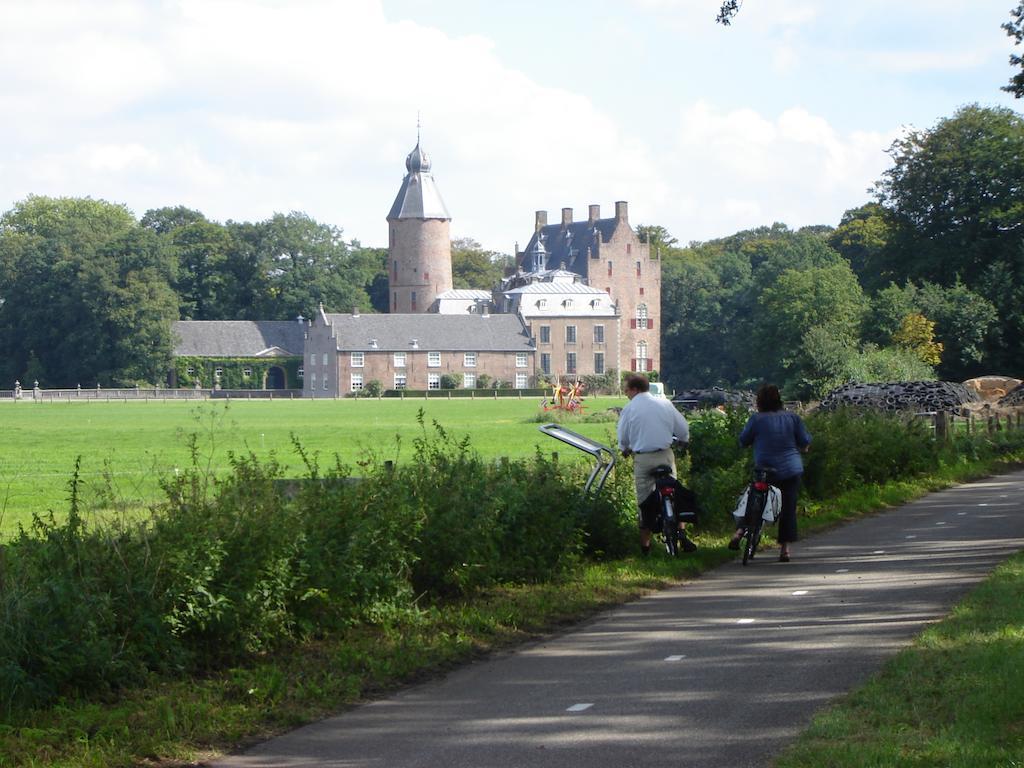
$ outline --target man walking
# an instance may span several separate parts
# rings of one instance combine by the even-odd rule
[[[649,391],[649,381],[645,376],[635,374],[628,377],[625,384],[625,391],[629,401],[620,414],[617,430],[618,444],[623,456],[634,456],[634,476],[642,554],[649,554],[652,530],[657,514],[645,513],[644,502],[655,489],[655,481],[651,473],[658,465],[669,465],[672,469],[672,476],[676,476],[675,456],[671,448],[673,436],[682,444],[689,442],[689,426],[684,418],[668,399],[653,397]],[[685,552],[693,552],[697,547],[683,532],[682,547]],[[685,532],[685,525],[680,522],[680,530]]]

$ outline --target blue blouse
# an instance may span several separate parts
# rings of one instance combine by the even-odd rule
[[[802,420],[797,414],[786,411],[772,411],[753,413],[741,432],[739,439],[741,445],[745,447],[753,444],[755,465],[774,468],[777,479],[782,480],[804,473],[800,450],[811,444],[811,437]]]

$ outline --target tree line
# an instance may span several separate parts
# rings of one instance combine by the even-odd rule
[[[749,386],[766,379],[781,383],[790,397],[815,397],[844,382],[941,378],[954,381],[985,373],[1021,375],[1024,344],[1024,118],[1013,110],[969,105],[927,130],[911,130],[890,148],[893,164],[871,190],[871,200],[845,213],[838,225],[792,229],[780,223],[682,247],[664,227],[652,225],[637,228],[662,258],[662,376],[672,387]],[[303,213],[277,214],[262,222],[215,222],[184,206],[150,210],[138,220],[125,206],[87,198],[32,197],[0,216],[0,383],[51,386],[125,385],[162,382],[172,360],[172,320],[291,320],[314,313],[321,302],[329,311],[388,311],[386,249],[367,247]],[[490,288],[512,261],[468,239],[453,241],[454,287]]]
[[[679,246],[662,226],[640,227],[640,232],[663,256],[663,376],[676,387],[749,386],[761,380],[779,381],[791,397],[816,397],[843,382],[942,378],[955,381],[982,374],[1024,375],[1024,119],[1013,110],[968,105],[926,130],[911,130],[889,148],[893,163],[871,190],[872,200],[846,212],[837,226],[807,227],[794,231],[778,223],[707,242]]]
[[[277,214],[261,222],[213,222],[198,211],[181,206],[149,210],[139,220],[123,205],[87,198],[28,197],[0,218],[0,387],[29,386],[38,381],[43,387],[116,386],[161,383],[172,365],[172,320],[291,320],[312,315],[321,303],[330,311],[388,311],[386,249],[365,247],[355,240],[345,241],[341,228],[318,222],[303,213]],[[471,239],[453,242],[453,265],[456,287],[493,284],[502,274],[502,261]]]

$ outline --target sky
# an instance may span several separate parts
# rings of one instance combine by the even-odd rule
[[[217,221],[256,221],[298,210],[368,246],[387,245],[387,217],[418,134],[450,214],[452,237],[474,239],[487,249],[509,254],[532,236],[535,210],[547,210],[553,222],[568,207],[581,219],[593,203],[609,218],[617,201],[628,201],[631,224],[661,225],[682,243],[709,240],[761,225],[837,225],[845,211],[871,201],[870,188],[892,163],[885,150],[906,130],[927,129],[969,103],[1024,110],[1024,102],[1000,90],[1014,74],[1007,57],[1017,49],[1001,27],[1018,0],[746,0],[731,27],[714,23],[721,0],[242,0],[0,0],[0,213],[31,195],[91,197],[125,205],[138,217],[154,207],[185,205]]]

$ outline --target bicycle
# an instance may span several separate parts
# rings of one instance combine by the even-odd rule
[[[669,556],[675,557],[681,548],[685,551],[693,551],[696,547],[686,538],[685,532],[679,529],[680,522],[696,522],[696,515],[689,512],[678,512],[676,499],[677,481],[673,475],[671,466],[666,464],[657,466],[650,472],[655,481],[655,489],[659,506],[659,517],[661,532],[665,545],[666,550]]]
[[[773,507],[769,509],[769,502],[773,487],[768,483],[768,476],[773,470],[768,467],[754,467],[752,480],[746,492],[746,506],[743,521],[744,534],[741,538],[746,540],[742,548],[742,562],[745,567],[749,560],[753,559],[759,546],[765,522],[775,523],[778,510]]]

